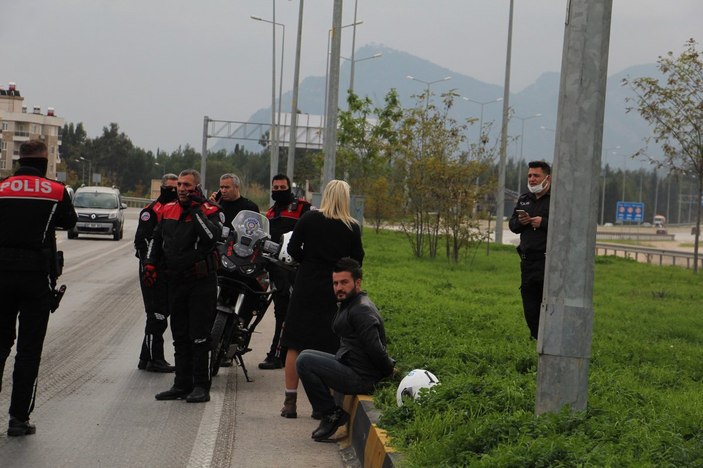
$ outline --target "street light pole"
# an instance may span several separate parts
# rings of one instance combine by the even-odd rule
[[[354,69],[354,64],[360,62],[374,59],[382,57],[384,55],[381,53],[376,53],[374,55],[358,59],[344,57],[340,57],[341,59],[346,60],[351,62],[352,70]],[[352,92],[354,91],[354,72],[352,72],[350,78],[349,91]]]
[[[294,166],[295,154],[297,143],[297,125],[298,103],[301,47],[302,37],[303,18],[304,6],[304,0],[300,0],[296,46],[293,89],[292,94],[290,131],[289,144],[287,158],[287,168],[286,173],[290,180],[294,181]]]
[[[520,148],[520,160],[518,163],[518,168],[521,168],[521,163],[523,160],[524,135],[525,121],[535,118],[541,117],[542,115],[541,113],[537,113],[526,117],[522,117],[514,116],[521,121]],[[521,182],[520,177],[520,170],[518,170],[518,188],[517,192],[520,193]]]
[[[279,136],[282,99],[283,66],[284,56],[285,34],[285,25],[275,21],[275,0],[273,0],[273,20],[267,20],[257,16],[250,16],[251,19],[271,24],[273,29],[272,91],[272,113],[270,137],[270,178],[272,179],[278,172],[279,146]],[[281,64],[279,83],[278,112],[276,116],[276,32],[275,34],[276,26],[282,27]]]
[[[353,91],[353,86],[355,70],[355,47],[356,29],[355,25],[352,30],[352,45],[351,56],[350,79],[349,90]],[[354,7],[354,13],[353,24],[356,24],[357,20],[357,14],[358,0],[355,0]]]
[[[330,69],[331,51],[331,45],[332,29],[328,29],[328,39],[326,60],[326,70],[325,75],[326,79],[325,86],[325,90],[324,107],[323,114],[327,112],[328,98],[328,90]],[[348,27],[353,27],[355,31],[356,26],[363,24],[363,21],[358,22],[354,21],[356,22],[350,24],[344,25],[340,27],[340,35],[342,30]],[[323,126],[325,123],[324,117],[327,117],[323,115]]]
[[[488,104],[495,103],[503,101],[503,98],[499,98],[489,101],[481,102],[483,101],[477,101],[464,96],[462,96],[462,99],[468,102],[472,102],[480,105],[480,113],[479,136],[479,143],[482,143],[483,124],[484,106]]]
[[[425,99],[426,101],[425,110],[427,110],[429,105],[430,87],[432,85],[443,81],[447,81],[452,79],[451,75],[437,80],[429,81],[425,81],[409,75],[407,75],[406,78],[412,80],[417,81],[426,85],[426,94]]]
[[[502,244],[503,238],[503,220],[505,201],[505,172],[508,130],[509,110],[510,77],[511,61],[512,30],[513,20],[514,0],[510,0],[506,60],[503,107],[499,169],[498,174],[498,187],[496,197],[496,219],[495,244]]]
[[[343,4],[343,0],[334,0],[333,9],[333,21],[329,73],[327,91],[328,99],[326,113],[324,148],[324,154],[323,175],[320,187],[320,192],[322,192],[329,181],[333,180],[335,175],[337,131],[338,101],[340,64],[341,40],[342,14]]]

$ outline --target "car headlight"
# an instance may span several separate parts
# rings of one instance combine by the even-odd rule
[[[118,214],[118,212],[116,211],[112,212],[110,212],[108,216],[108,219],[116,219]]]

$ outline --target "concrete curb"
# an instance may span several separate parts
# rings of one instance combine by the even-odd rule
[[[400,466],[401,456],[390,444],[390,439],[385,430],[378,427],[380,411],[376,409],[373,403],[373,397],[368,395],[344,395],[336,394],[337,399],[342,401],[342,407],[351,416],[348,425],[347,441],[353,449],[361,466],[368,468],[388,468]]]

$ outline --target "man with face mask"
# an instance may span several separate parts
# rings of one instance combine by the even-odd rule
[[[528,163],[528,192],[521,195],[518,200],[509,223],[510,231],[520,235],[520,243],[517,249],[521,259],[521,293],[525,318],[532,338],[537,339],[544,282],[550,196],[551,168],[545,161],[533,161]]]
[[[276,242],[281,242],[281,238],[284,234],[293,230],[299,218],[311,208],[310,202],[303,198],[296,198],[292,193],[290,179],[284,174],[276,174],[272,180],[272,189],[271,196],[274,202],[265,215],[269,219],[271,239]],[[280,348],[280,335],[285,320],[290,298],[290,288],[294,280],[293,275],[288,271],[272,265],[269,271],[277,291],[273,298],[275,321],[275,329],[270,349],[264,361],[259,364],[259,369],[278,369],[283,367],[283,358],[286,354],[286,350]]]
[[[156,282],[151,288],[146,286],[140,281],[141,289],[146,315],[145,335],[142,344],[138,365],[138,369],[153,372],[172,372],[176,369],[166,361],[164,355],[164,342],[163,335],[167,328],[168,306],[168,297],[165,279],[161,274],[161,280]],[[138,225],[134,242],[137,259],[139,257],[140,279],[144,273],[144,263],[147,257],[148,245],[153,237],[153,232],[160,219],[165,206],[169,203],[177,201],[177,175],[170,173],[163,176],[159,197],[140,212]],[[158,270],[161,265],[157,265]]]
[[[33,409],[36,395],[38,371],[50,313],[57,307],[60,296],[54,289],[63,264],[62,254],[56,250],[55,226],[70,229],[75,226],[77,217],[69,195],[63,184],[45,178],[48,160],[47,146],[39,140],[30,140],[20,144],[19,159],[19,168],[14,175],[0,181],[0,292],[0,386],[6,361],[17,337],[17,346],[10,403],[8,436],[24,436],[36,433],[36,427],[29,422],[29,416]]]

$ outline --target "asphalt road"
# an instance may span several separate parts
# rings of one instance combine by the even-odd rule
[[[0,466],[27,467],[284,467],[344,467],[337,444],[312,442],[309,435],[318,423],[310,418],[311,411],[301,385],[297,419],[283,419],[279,414],[283,398],[283,370],[263,371],[255,366],[266,354],[273,329],[273,314],[270,310],[252,341],[253,351],[244,357],[254,382],[246,382],[240,368],[222,369],[214,379],[210,403],[190,404],[181,401],[159,402],[154,399],[155,394],[172,386],[172,374],[147,373],[136,368],[144,324],[144,314],[132,244],[138,209],[128,209],[123,241],[115,241],[106,236],[81,236],[76,240],[67,240],[65,232],[57,232],[59,248],[65,252],[65,269],[59,283],[69,286],[59,310],[51,316],[40,369],[37,402],[31,417],[37,428],[37,434],[28,437],[8,438],[4,429],[0,434]],[[14,352],[8,360],[0,394],[0,408],[8,408]],[[170,330],[166,332],[166,358],[173,363]]]

